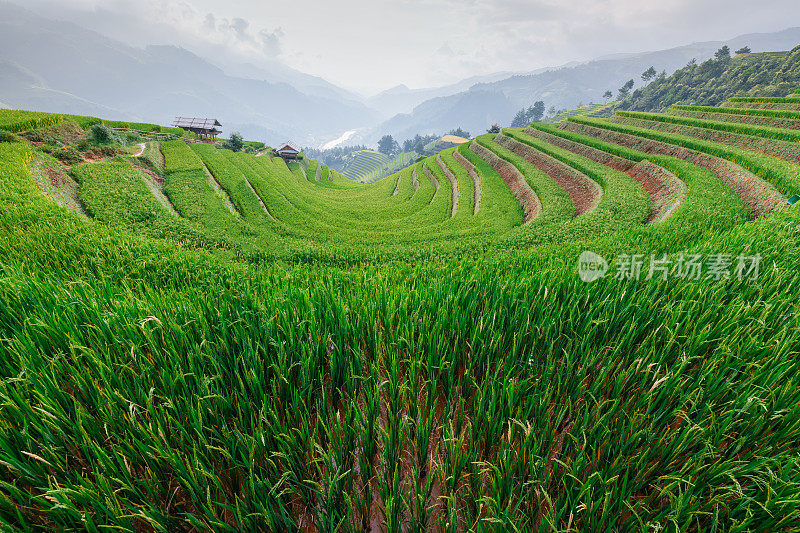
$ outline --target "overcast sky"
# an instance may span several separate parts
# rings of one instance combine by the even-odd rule
[[[350,89],[371,93],[403,83],[413,88],[436,86],[455,82],[468,77],[500,71],[526,71],[614,53],[663,49],[696,41],[722,40],[746,33],[774,31],[800,25],[799,0],[521,0],[223,0],[11,0],[49,16],[78,20],[82,25],[134,45],[177,44],[217,61],[261,61],[277,60]]]

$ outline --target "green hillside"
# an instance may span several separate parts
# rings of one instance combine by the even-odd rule
[[[620,102],[619,108],[639,111],[660,111],[674,104],[709,105],[718,105],[731,97],[742,96],[762,96],[766,97],[783,96],[795,90],[800,80],[800,45],[789,52],[746,54],[737,55],[731,58],[712,59],[699,64],[695,63],[690,64],[669,76],[661,76],[645,87],[638,89]]]
[[[0,237],[0,522],[7,531],[797,531],[800,527],[800,308],[800,210],[789,203],[800,191],[800,97],[792,95],[797,79],[778,99],[757,95],[725,101],[723,107],[676,107],[664,113],[625,111],[611,117],[569,116],[563,123],[504,129],[424,159],[371,184],[351,182],[388,162],[367,151],[347,177],[313,160],[300,164],[179,139],[97,142],[87,128],[97,120],[0,110]]]

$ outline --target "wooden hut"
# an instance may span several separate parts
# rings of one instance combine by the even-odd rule
[[[220,123],[217,119],[199,118],[176,117],[172,126],[197,134],[201,140],[213,142],[218,134],[222,132]]]
[[[300,150],[297,146],[292,143],[287,141],[287,142],[281,144],[279,148],[276,149],[276,153],[285,160],[290,161],[295,161],[299,159]]]

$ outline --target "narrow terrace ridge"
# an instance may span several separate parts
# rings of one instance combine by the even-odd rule
[[[440,188],[440,184],[438,180],[435,176],[430,170],[424,162],[422,166],[423,171],[433,184],[435,189],[434,194],[433,194],[429,203],[433,202]]]
[[[474,185],[474,204],[473,215],[476,215],[480,209],[482,192],[481,187],[481,180],[476,168],[472,163],[457,150],[453,154],[454,159],[464,168],[473,181]]]
[[[222,187],[207,167],[203,161],[202,167],[207,177],[207,180],[209,184],[215,191],[227,209],[237,218],[241,218],[241,214],[236,209],[226,191]],[[198,160],[202,160],[201,159],[198,155]]]
[[[680,106],[674,106],[668,110],[669,115],[687,117],[691,118],[712,120],[722,122],[779,128],[796,131],[800,129],[800,118],[792,118],[768,115],[727,113],[714,111],[721,108],[695,109],[688,109],[692,106]]]
[[[618,171],[625,172],[641,185],[649,195],[651,203],[651,210],[646,221],[647,224],[663,221],[676,211],[688,197],[688,188],[685,182],[669,171],[647,161],[635,162],[565,138],[532,128],[527,128],[524,133],[560,148],[567,150]]]
[[[530,146],[503,134],[499,134],[495,139],[496,143],[508,149],[524,159],[546,174],[565,190],[570,197],[575,207],[574,216],[580,216],[594,210],[599,203],[603,192],[601,187],[593,180],[581,172]]]
[[[414,193],[411,194],[413,198],[413,194],[420,188],[420,183],[418,179],[417,170],[415,167],[412,172],[412,181],[414,189]]]
[[[402,172],[398,172],[398,176],[397,178],[396,185],[392,193],[392,196],[396,196],[399,192],[400,182],[401,182]]]
[[[444,162],[440,154],[436,156],[436,161],[439,167],[451,183],[451,218],[455,217],[457,212],[459,201],[459,192],[457,179]]]
[[[246,184],[250,189],[253,193],[256,198],[264,211],[270,219],[275,220],[273,216],[269,211],[266,205],[261,197],[253,187],[249,180],[244,176],[244,180]]]
[[[800,163],[800,145],[797,141],[784,140],[751,134],[722,131],[707,123],[689,124],[677,123],[670,121],[652,120],[639,115],[623,115],[615,117],[612,121],[616,123],[682,135],[716,143],[759,152],[796,164]],[[700,120],[687,117],[674,117],[670,115],[662,115],[666,117],[689,120]]]
[[[539,216],[542,210],[541,202],[538,196],[528,183],[523,175],[515,166],[499,157],[493,152],[479,143],[474,139],[470,145],[471,151],[490,165],[500,176],[509,188],[519,203],[523,211],[523,223],[527,223]]]
[[[729,101],[721,104],[720,107],[725,108],[754,109],[771,110],[800,111],[800,103],[773,102],[757,101]]]
[[[162,205],[174,216],[180,218],[179,214],[172,204],[168,197],[164,194],[163,189],[164,178],[149,170],[138,167],[134,167],[140,171],[143,180],[147,188],[156,199]]]
[[[675,145],[612,130],[573,122],[566,122],[563,126],[566,130],[580,133],[642,152],[676,157],[705,168],[709,170],[730,187],[748,208],[753,219],[779,210],[786,206],[786,200],[775,187],[741,167],[729,161]]]

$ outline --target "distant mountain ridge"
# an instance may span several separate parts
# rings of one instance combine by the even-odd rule
[[[640,74],[650,66],[670,74],[694,58],[701,61],[711,57],[715,51],[725,44],[733,50],[747,45],[755,51],[790,50],[800,42],[800,28],[790,28],[779,32],[747,34],[724,41],[714,41],[695,43],[666,50],[617,55],[580,64],[523,75],[515,75],[499,81],[478,83],[463,92],[431,99],[420,104],[410,113],[396,115],[369,132],[364,132],[358,141],[369,143],[387,133],[401,140],[419,133],[441,133],[460,126],[473,133],[482,132],[495,122],[508,125],[516,111],[541,99],[547,106],[568,109],[592,102],[603,102],[603,92],[610,90],[616,95],[616,89],[631,78],[641,85]]]
[[[321,79],[299,73],[283,76],[299,79],[306,92],[286,82],[233,76],[191,52],[174,46],[131,47],[70,23],[50,20],[13,4],[0,3],[0,101],[11,107],[35,110],[97,115],[107,118],[144,121],[165,124],[175,116],[205,115],[220,119],[227,133],[237,128],[248,138],[276,143],[291,137],[306,143],[338,135],[341,130],[367,126],[378,121],[378,114],[350,96]]]

